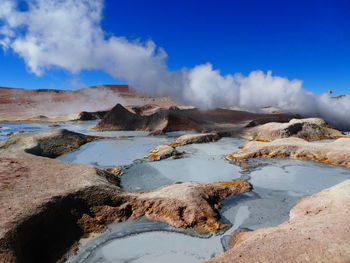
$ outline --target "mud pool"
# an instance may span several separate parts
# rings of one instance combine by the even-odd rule
[[[151,222],[143,218],[139,220],[110,225],[107,231],[92,239],[83,242],[76,256],[72,257],[68,262],[92,263],[127,262],[197,262],[216,256],[224,251],[227,247],[227,241],[230,234],[238,229],[247,228],[252,230],[264,227],[275,226],[289,219],[289,210],[302,198],[318,192],[350,178],[350,170],[305,160],[289,159],[258,159],[253,162],[265,164],[248,172],[224,159],[225,154],[236,152],[245,141],[237,138],[224,138],[215,143],[195,144],[178,147],[178,150],[187,152],[182,159],[168,159],[156,162],[150,161],[144,158],[148,151],[158,145],[172,142],[174,138],[184,133],[179,132],[157,137],[147,136],[146,132],[93,132],[88,129],[94,127],[96,122],[90,122],[69,122],[60,124],[60,127],[49,127],[49,123],[0,123],[0,139],[6,139],[9,132],[26,131],[37,131],[51,129],[63,128],[87,134],[108,136],[112,138],[92,142],[84,145],[75,151],[57,158],[63,161],[92,165],[105,168],[126,166],[121,177],[121,186],[130,191],[147,191],[178,181],[184,182],[188,181],[205,182],[227,181],[241,179],[249,180],[255,189],[251,192],[232,197],[225,200],[220,211],[221,221],[233,225],[226,232],[215,236],[201,236],[192,232],[174,228],[162,223]]]

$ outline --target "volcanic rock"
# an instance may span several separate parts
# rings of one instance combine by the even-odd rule
[[[46,158],[23,153],[16,157],[0,157],[0,215],[0,262],[56,262],[75,244],[84,233],[83,229],[87,224],[79,221],[85,214],[89,214],[92,207],[108,203],[119,204],[122,200],[121,189],[109,183],[107,178],[108,174],[91,166],[72,164]],[[93,231],[102,228],[98,224],[89,226]]]
[[[161,109],[158,105],[150,104],[145,104],[147,105],[138,106],[134,106],[130,108],[131,111],[139,115],[149,115],[153,114],[157,111]]]
[[[217,109],[204,112],[200,111],[197,109],[182,109],[175,107],[171,107],[168,109],[158,109],[153,114],[147,115],[143,115],[132,112],[128,110],[118,103],[98,124],[95,128],[95,130],[103,131],[116,130],[140,130],[151,131],[153,136],[166,133],[164,132],[187,130],[202,132],[212,132],[219,131],[223,134],[232,134],[237,133],[243,129],[247,122],[257,119],[269,117],[279,121],[283,115],[289,120],[293,117],[286,114],[261,114],[239,111],[224,109]]]
[[[167,131],[180,130],[192,130],[201,129],[200,123],[195,120],[189,116],[184,112],[175,107],[171,107],[170,109],[159,109],[156,113],[149,115],[143,116],[129,111],[120,104],[117,104],[98,124],[95,128],[95,130],[105,131],[112,130],[140,130],[151,131],[162,134]]]
[[[292,157],[304,159],[308,159],[329,164],[341,166],[350,167],[350,138],[340,138],[333,142],[308,142],[302,139],[291,137],[292,138],[279,139],[269,142],[262,142],[252,141],[245,145],[242,151],[234,154],[230,154],[226,156],[227,159],[239,161],[257,157]]]
[[[131,217],[136,218],[145,216],[152,220],[161,221],[177,227],[190,228],[206,233],[219,231],[227,226],[218,221],[219,217],[217,210],[221,201],[230,195],[251,191],[251,185],[246,181],[214,183],[177,183],[159,188],[145,193],[131,193],[119,188],[116,178],[120,173],[121,169],[107,170],[98,169],[88,165],[79,165],[36,155],[55,157],[61,154],[77,148],[80,144],[99,138],[75,133],[64,130],[55,131],[17,134],[1,144],[0,151],[0,262],[12,263],[63,262],[82,237],[92,232],[102,231],[106,225],[113,222],[124,221]]]
[[[312,196],[302,200],[290,211],[290,220],[280,225],[275,227],[259,229],[254,231],[239,232],[233,236],[233,247],[225,253],[215,258],[205,261],[207,263],[223,263],[240,262],[244,263],[255,262],[283,262],[287,263],[298,262],[309,262],[313,263],[322,262],[350,262],[350,222],[349,218],[350,212],[350,179]]]
[[[286,123],[281,123],[271,122],[258,126],[252,128],[247,130],[244,137],[250,140],[265,141],[270,141],[281,138],[296,137],[304,139],[310,141],[326,139],[331,139],[343,137],[343,133],[333,128],[327,124],[324,120],[317,118],[310,118],[306,119],[293,119]]]
[[[202,134],[186,134],[175,139],[174,143],[170,144],[173,146],[181,146],[189,144],[198,143],[202,143],[213,142],[217,141],[222,137],[215,133],[204,133]]]
[[[191,228],[203,233],[216,233],[221,230],[225,229],[228,225],[223,224],[218,221],[219,217],[218,210],[222,201],[229,196],[241,193],[249,192],[252,188],[249,182],[243,180],[239,181],[210,183],[200,183],[194,182],[180,183],[176,183],[162,187],[152,191],[136,195],[137,198],[133,203],[133,218],[137,218],[145,215],[148,219],[165,222],[176,227],[187,228]],[[134,193],[130,195],[135,195]]]
[[[82,145],[89,142],[99,139],[103,139],[105,137],[91,136],[85,135],[62,129],[52,130],[41,132],[30,132],[16,133],[11,136],[8,140],[0,142],[0,151],[15,152],[25,152],[40,156],[54,158],[74,150],[78,148]]]
[[[83,121],[90,120],[99,120],[103,118],[109,111],[101,111],[91,112],[84,111],[80,112],[78,117],[77,120],[81,120]]]
[[[150,150],[149,152],[153,154],[150,155],[146,157],[150,159],[156,161],[157,161],[168,158],[172,156],[178,155],[179,153],[174,147],[167,145],[160,145],[155,148]]]

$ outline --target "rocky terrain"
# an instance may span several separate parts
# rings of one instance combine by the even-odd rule
[[[87,87],[75,90],[37,89],[35,90],[10,88],[0,87],[0,121],[24,121],[47,122],[56,122],[74,120],[81,120],[100,119],[105,115],[105,111],[111,109],[117,102],[134,107],[140,105],[151,104],[157,107],[162,107],[167,108],[174,105],[178,105],[167,97],[153,97],[136,93],[127,85],[101,85],[99,86]]]
[[[62,129],[42,132],[22,132],[13,134],[8,140],[0,142],[0,262],[32,263],[43,262],[62,262],[77,249],[79,241],[90,234],[103,231],[109,224],[143,217],[200,233],[219,233],[229,226],[220,220],[219,207],[226,197],[252,191],[252,185],[246,180],[210,183],[184,182],[171,183],[147,192],[130,192],[120,187],[120,176],[124,173],[121,167],[109,169],[70,163],[52,159],[75,150],[87,143],[108,138],[100,136],[90,136]],[[169,158],[181,158],[184,153],[178,149],[189,144],[215,142],[224,137],[241,137],[250,141],[238,152],[227,155],[227,159],[240,166],[244,172],[259,168],[261,164],[246,161],[259,157],[290,157],[310,160],[350,168],[350,138],[318,118],[294,119],[298,116],[266,110],[264,114],[227,109],[216,109],[203,112],[192,107],[177,104],[165,97],[157,98],[136,94],[126,85],[107,85],[71,91],[47,90],[28,90],[0,88],[0,121],[22,121],[54,122],[70,120],[100,120],[94,131],[149,131],[151,135],[161,135],[174,131],[194,131],[199,133],[184,135],[156,147],[141,161],[156,164],[162,164],[172,160],[163,160]],[[349,242],[350,184],[349,180],[300,201],[290,212],[290,220],[275,227],[264,228],[253,231],[238,231],[231,237],[231,249],[222,255],[205,262],[348,262],[350,258]],[[82,107],[87,102],[89,108]]]
[[[150,159],[156,161],[164,159],[171,157],[176,158],[181,158],[182,153],[176,150],[173,146],[167,145],[160,145],[154,148],[149,151],[151,154],[146,157]]]
[[[218,141],[221,137],[219,134],[215,133],[204,133],[200,134],[186,134],[177,138],[172,144],[174,146],[181,146],[189,144],[198,143],[202,143],[213,142]]]
[[[244,133],[244,137],[249,140],[264,141],[272,141],[276,139],[292,137],[297,137],[309,141],[313,141],[318,140],[339,138],[344,136],[343,133],[333,128],[329,125],[323,120],[318,118],[310,118],[306,119],[293,119],[286,123],[271,122],[251,128],[248,128]]]
[[[302,139],[292,137],[290,138],[278,139],[271,142],[259,142],[253,141],[246,144],[241,152],[227,155],[226,158],[230,160],[240,161],[258,157],[291,157],[311,160],[339,166],[350,167],[350,138],[340,138],[333,142],[308,142]]]
[[[231,249],[220,256],[210,260],[205,261],[206,263],[259,262],[349,262],[350,256],[350,226],[349,222],[350,208],[350,179],[305,199],[301,200],[290,212],[290,220],[278,226],[269,228],[265,228],[253,231],[242,231],[234,234],[231,241]]]
[[[217,109],[204,112],[194,108],[188,109],[184,109],[176,107],[171,107],[168,109],[156,109],[148,115],[144,115],[137,112],[133,112],[127,109],[118,103],[109,113],[105,115],[95,128],[98,131],[134,130],[150,131],[154,135],[160,135],[168,132],[185,130],[203,132],[217,132],[221,136],[229,136],[236,135],[250,122],[261,118],[265,119],[268,118],[283,122],[288,121],[294,116],[286,114],[262,114],[224,109]]]
[[[32,132],[18,133],[13,134],[8,140],[0,142],[0,148],[1,152],[8,154],[7,155],[20,153],[24,152],[29,153],[40,156],[54,158],[74,150],[78,148],[82,145],[89,142],[99,139],[103,139],[105,137],[94,136],[90,136],[77,133],[62,129],[57,130],[53,130],[35,133]]]
[[[119,181],[115,172],[96,168],[91,166],[68,163],[41,156],[55,157],[72,150],[89,141],[103,138],[82,135],[64,130],[55,130],[46,132],[16,134],[0,145],[0,198],[2,205],[0,209],[1,216],[0,223],[0,262],[60,262],[64,260],[68,252],[72,251],[82,237],[92,232],[103,230],[106,224],[118,221],[145,216],[149,219],[164,222],[177,227],[190,228],[203,233],[217,232],[228,226],[219,222],[219,216],[217,210],[222,202],[226,197],[251,190],[251,185],[246,181],[242,181],[211,183],[174,183],[146,193],[133,193],[125,191],[118,186]]]

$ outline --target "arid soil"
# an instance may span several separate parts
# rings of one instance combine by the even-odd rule
[[[314,263],[323,262],[349,262],[350,256],[350,226],[349,222],[350,208],[350,179],[312,196],[304,199],[297,204],[290,212],[290,220],[278,226],[269,228],[265,228],[253,231],[242,231],[233,235],[231,243],[232,248],[222,255],[210,260],[205,261],[206,263],[257,262],[284,262],[288,263],[301,262],[310,262]]]
[[[87,136],[64,130],[54,130],[45,132],[17,134],[0,145],[0,204],[0,215],[0,262],[23,262],[27,263],[48,262],[62,262],[82,237],[90,233],[103,230],[105,225],[117,221],[123,221],[131,217],[136,218],[144,216],[152,220],[164,222],[177,227],[190,228],[203,233],[215,233],[228,226],[220,223],[218,211],[221,202],[228,196],[251,191],[251,185],[246,181],[241,181],[210,183],[177,183],[169,185],[144,193],[133,193],[125,191],[118,186],[118,172],[98,169],[91,166],[68,163],[42,156],[54,157],[72,150],[89,141],[102,138]]]
[[[139,105],[151,104],[157,107],[162,107],[166,108],[174,105],[178,105],[167,97],[152,97],[136,93],[127,85],[103,85],[85,88],[77,90],[59,90],[41,89],[33,90],[9,88],[0,87],[0,121],[42,121],[53,122],[62,121],[91,118],[91,114],[83,113],[83,117],[79,112],[92,112],[101,111],[103,112],[94,116],[100,118],[104,115],[103,111],[111,109],[116,103],[122,103],[125,105],[133,105],[133,107]]]

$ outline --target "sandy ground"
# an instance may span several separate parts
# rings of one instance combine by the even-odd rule
[[[126,85],[106,85],[102,86],[90,87],[77,90],[54,90],[44,89],[32,90],[9,88],[0,87],[0,122],[11,121],[21,121],[25,120],[40,121],[64,121],[72,119],[72,116],[66,116],[68,115],[84,111],[91,111],[108,110],[118,103],[125,105],[136,105],[153,104],[162,107],[170,107],[168,106],[179,105],[166,97],[153,97],[135,93]]]

